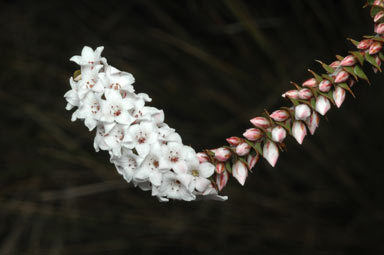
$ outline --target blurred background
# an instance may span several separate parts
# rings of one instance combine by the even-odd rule
[[[298,254],[384,254],[384,176],[382,164],[383,144],[383,110],[384,76],[366,69],[373,86],[360,82],[353,88],[358,98],[348,97],[340,110],[333,109],[322,122],[315,136],[307,138],[301,147],[291,138],[287,139],[288,152],[282,153],[276,168],[271,168],[264,160],[260,161],[243,188],[232,179],[223,194],[230,196],[226,203],[212,201],[160,203],[148,193],[135,189],[124,181],[109,162],[107,153],[96,153],[92,147],[94,137],[81,122],[70,122],[71,112],[65,111],[64,93],[69,89],[69,77],[77,67],[69,58],[80,53],[83,46],[105,46],[104,55],[113,66],[134,74],[136,91],[148,93],[153,99],[152,105],[165,110],[167,122],[182,135],[184,143],[191,145],[197,150],[225,145],[225,138],[242,134],[244,129],[250,127],[249,119],[267,109],[271,111],[287,103],[280,97],[283,92],[291,88],[289,81],[301,82],[309,77],[307,68],[322,72],[314,58],[330,63],[336,54],[346,55],[354,47],[345,40],[348,36],[358,40],[364,35],[373,33],[368,10],[361,8],[365,1],[336,0],[288,0],[282,1],[204,0],[47,1],[4,1],[0,3],[0,112],[1,116],[0,199],[0,254]]]

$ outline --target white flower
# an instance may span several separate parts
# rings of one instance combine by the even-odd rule
[[[71,90],[67,91],[64,96],[67,102],[66,110],[70,110],[74,107],[78,107],[80,103],[80,101],[78,93],[78,83],[74,81],[74,80],[71,76],[70,81]]]
[[[82,101],[79,108],[73,113],[72,117],[72,121],[74,121],[79,118],[79,119],[83,119],[85,120],[85,124],[91,132],[96,126],[102,115],[101,112],[101,107],[102,101],[100,97],[93,93],[88,93],[84,99]]]
[[[131,137],[127,135],[128,128],[126,126],[117,124],[118,125],[115,125],[113,129],[104,135],[104,143],[107,147],[111,154],[115,155],[119,157],[121,154],[121,147],[127,145],[131,142]]]
[[[103,46],[98,47],[94,52],[91,47],[86,46],[82,49],[81,56],[73,56],[70,60],[76,63],[81,66],[85,66],[94,67],[95,65],[106,64],[106,60],[105,58],[101,58],[101,54],[104,48]]]
[[[144,157],[149,153],[152,144],[157,143],[157,127],[151,122],[142,122],[139,124],[135,124],[131,126],[130,125],[129,131],[128,131],[131,138],[130,144],[126,146],[131,149],[135,148],[139,156]]]
[[[119,70],[111,66],[109,66],[105,68],[105,72],[99,73],[99,77],[102,83],[106,89],[118,91],[122,90],[130,93],[134,93],[134,89],[132,85],[135,81],[134,77],[130,73],[126,72],[122,72]]]
[[[186,159],[190,152],[188,146],[186,146],[180,143],[174,142],[170,142],[166,145],[162,145],[163,153],[164,157],[171,166],[173,170],[177,173],[186,173],[188,169],[188,165],[187,164]]]
[[[159,198],[163,198],[162,201],[167,201],[167,198],[174,199],[189,201],[195,200],[196,196],[184,185],[182,183],[178,177],[178,175],[172,172],[168,172],[163,175],[163,180],[162,178],[161,185],[156,190],[157,195]]]
[[[121,124],[125,124],[128,125],[135,121],[134,120],[130,115],[128,111],[133,107],[131,102],[129,99],[125,98],[123,99],[120,93],[114,92],[110,92],[112,93],[107,93],[105,94],[106,100],[103,100],[102,109],[103,114],[102,115],[100,120],[102,121],[111,123],[114,122]]]
[[[166,143],[171,142],[182,143],[182,140],[179,134],[175,132],[175,130],[169,127],[167,124],[163,123],[162,123],[158,129],[157,132],[158,132],[158,136],[159,142],[163,144],[168,144]]]
[[[142,159],[135,154],[130,150],[129,150],[123,147],[121,156],[119,157],[112,155],[110,160],[115,166],[119,174],[123,176],[123,177],[128,183],[130,182],[134,179],[137,172],[137,168],[140,163],[141,163]]]
[[[188,165],[188,169],[186,173],[180,174],[180,179],[183,183],[190,191],[194,191],[195,189],[199,192],[202,192],[206,190],[208,186],[212,183],[211,182],[208,178],[212,176],[214,172],[215,168],[215,166],[209,162],[205,162],[200,164],[197,158],[195,160]]]
[[[93,92],[102,94],[104,92],[104,88],[102,84],[99,80],[98,78],[98,74],[100,70],[103,66],[101,65],[97,65],[94,69],[90,70],[86,70],[81,73],[81,78],[78,82],[79,89],[78,90],[79,98],[82,99],[86,96],[89,91],[93,91]]]

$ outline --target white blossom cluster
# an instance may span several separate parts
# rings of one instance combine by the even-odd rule
[[[99,47],[94,51],[89,47],[85,45],[80,56],[74,56],[70,60],[80,65],[80,71],[70,78],[71,89],[64,96],[68,103],[66,109],[77,108],[72,117],[72,122],[78,119],[83,120],[90,131],[96,128],[96,136],[94,140],[94,147],[96,151],[103,150],[108,151],[110,155],[110,160],[127,182],[131,182],[143,190],[149,190],[161,201],[168,201],[172,199],[191,201],[200,198],[207,198],[219,200],[224,200],[228,198],[218,195],[217,191],[209,179],[213,174],[215,169],[214,165],[208,162],[200,163],[195,151],[191,147],[183,145],[180,135],[167,125],[164,121],[164,114],[162,110],[144,105],[152,99],[145,93],[136,94],[133,85],[135,80],[131,73],[121,71],[107,64],[107,60],[101,56],[104,47]]]

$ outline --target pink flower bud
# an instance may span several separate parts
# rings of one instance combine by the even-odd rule
[[[250,154],[248,155],[247,160],[248,165],[249,169],[253,169],[254,165],[255,166],[259,159],[259,155],[258,153],[254,156]]]
[[[376,42],[378,41],[374,42],[370,47],[369,50],[369,54],[372,55],[376,54],[380,52],[382,48],[382,43],[380,42]]]
[[[228,138],[225,140],[232,146],[236,146],[242,142],[242,139],[238,137],[233,137],[235,136]]]
[[[310,118],[306,120],[306,123],[309,130],[312,135],[314,134],[319,124],[320,120],[320,119],[319,115],[315,112],[313,112]]]
[[[357,47],[357,48],[361,50],[365,50],[369,48],[373,43],[373,40],[369,39],[367,39],[360,41],[360,42]]]
[[[373,4],[374,5],[375,5],[379,6],[384,7],[384,4],[382,0],[375,0]]]
[[[215,150],[215,158],[219,161],[224,162],[228,160],[231,156],[232,154],[230,150],[226,148],[221,147]]]
[[[332,85],[332,83],[328,80],[323,80],[319,85],[319,89],[321,92],[325,92],[325,93],[329,91],[331,89]]]
[[[320,113],[320,114],[324,116],[328,111],[331,107],[330,102],[326,97],[322,96],[318,96],[316,100],[316,111]]]
[[[239,183],[243,186],[245,182],[247,177],[248,177],[248,171],[247,166],[241,161],[239,160],[233,165],[232,170],[232,175],[237,179]]]
[[[209,159],[208,155],[205,153],[200,152],[196,154],[198,159],[200,163],[208,162],[209,160]]]
[[[216,173],[221,174],[225,171],[225,164],[221,162],[220,162],[216,164],[216,169],[215,167]]]
[[[302,143],[304,139],[307,134],[306,128],[304,123],[301,121],[294,121],[292,127],[292,134],[299,144],[303,144]]]
[[[315,78],[310,78],[312,79],[309,79],[302,84],[302,86],[307,87],[313,88],[317,86],[317,82]]]
[[[384,32],[384,23],[382,23],[375,26],[375,32],[378,34],[383,34]]]
[[[221,174],[216,175],[216,183],[219,190],[220,191],[225,187],[228,181],[229,177],[229,175],[227,171],[225,171]]]
[[[249,154],[251,147],[249,144],[245,143],[243,143],[239,144],[236,148],[236,154],[239,156],[244,156],[248,154]]]
[[[357,82],[353,79],[349,79],[351,80],[348,80],[348,86],[351,87]]]
[[[277,110],[273,112],[270,116],[273,120],[280,122],[282,122],[286,120],[290,117],[289,113],[285,110]]]
[[[255,127],[259,127],[265,129],[269,127],[270,125],[270,123],[266,118],[262,117],[256,117],[250,120],[250,121]]]
[[[330,66],[330,67],[334,68],[338,68],[340,65],[340,61],[335,61],[331,63]]]
[[[375,23],[379,21],[380,19],[384,17],[384,11],[381,11],[379,12],[375,15],[374,20]]]
[[[272,136],[272,140],[275,142],[281,143],[286,137],[287,132],[286,131],[283,127],[279,126],[277,126],[273,128],[271,134]]]
[[[312,91],[310,89],[306,88],[302,89],[299,92],[299,98],[305,100],[306,100],[310,99],[313,95]]]
[[[275,166],[279,156],[279,152],[278,148],[275,143],[269,140],[264,144],[263,149],[263,157],[267,160],[269,164],[273,167]]]
[[[311,114],[311,110],[309,106],[305,104],[301,104],[295,107],[295,116],[296,120],[306,120]]]
[[[340,64],[342,66],[352,66],[356,64],[356,60],[354,56],[350,55],[349,55],[347,56],[346,56]]]
[[[375,59],[376,62],[378,66],[381,66],[382,62],[380,58],[381,57],[376,56]],[[384,23],[383,22],[383,24],[384,24]]]
[[[342,104],[344,102],[346,93],[344,89],[340,87],[336,87],[336,88],[333,94],[333,98],[337,107],[338,107],[339,109]]]
[[[349,73],[345,71],[341,71],[336,75],[335,82],[336,83],[342,83],[348,80],[349,76]]]
[[[294,99],[298,99],[299,95],[299,92],[296,90],[290,90],[286,92],[281,96],[285,98],[285,97]]]
[[[264,135],[264,134],[260,129],[256,128],[249,128],[251,129],[247,129],[245,133],[243,133],[243,136],[249,140],[251,141],[255,141],[263,137]]]

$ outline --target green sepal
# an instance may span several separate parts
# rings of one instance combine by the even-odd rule
[[[332,83],[334,83],[334,78],[328,75],[324,74],[322,74],[322,77],[328,80]]]
[[[374,41],[384,42],[384,38],[375,36],[362,36],[366,39],[370,39]]]
[[[262,151],[260,142],[258,142],[254,143],[250,141],[245,139],[245,142],[249,145],[258,153],[262,155]]]
[[[331,89],[328,93],[320,92],[319,90],[319,94],[325,97],[330,100],[333,104],[335,104],[334,101],[333,96],[333,92]]]
[[[341,83],[341,84],[336,85],[346,90],[355,98],[357,97],[355,95],[349,86],[345,83]]]
[[[81,70],[76,70],[75,72],[74,70],[73,77],[75,80],[80,74],[81,76]]]
[[[293,104],[295,106],[299,105],[299,101],[298,103],[297,99],[289,98],[290,100]]]
[[[248,164],[248,163],[244,158],[240,157],[237,159],[242,162],[246,165],[248,170],[250,170]]]
[[[231,174],[232,174],[232,169],[231,164],[228,160],[225,164],[225,167],[227,171]]]
[[[372,56],[369,54],[365,54],[365,58],[369,63],[375,67],[381,72],[381,67],[376,63],[376,59]]]
[[[360,78],[368,82],[369,85],[370,83],[368,78],[360,66],[356,65],[354,69],[354,73]]]
[[[348,53],[352,54],[359,62],[361,66],[362,65],[363,67],[364,62],[364,58],[363,54],[362,54],[358,51],[351,51]]]
[[[319,60],[316,60],[317,62],[321,64],[324,70],[328,72],[326,73],[332,73],[334,72],[334,68],[333,68],[330,66]]]
[[[319,84],[322,80],[322,77],[310,69],[307,70],[314,76],[314,77]]]
[[[360,42],[351,38],[348,38],[346,39],[353,43],[356,47],[358,46]]]
[[[292,134],[290,123],[292,121],[288,120],[283,123],[279,122],[281,123],[277,123],[277,125],[281,126],[287,130],[289,134]]]
[[[315,98],[311,98],[310,104],[311,102],[312,109],[316,109],[316,102]]]
[[[358,78],[354,72],[354,71],[353,67],[343,67],[343,70],[347,72],[352,75],[355,79],[356,80],[358,80]]]
[[[379,12],[384,10],[384,8],[380,6],[375,5],[371,7],[370,14],[373,19],[375,17],[378,12],[379,14]],[[372,3],[373,5],[373,2]]]
[[[344,59],[344,57],[339,55],[336,55],[336,57],[339,61],[343,61]]]

